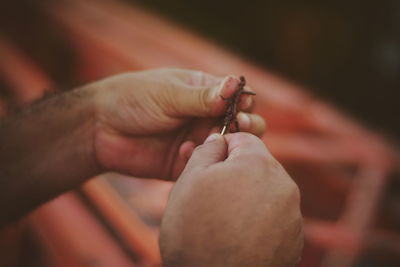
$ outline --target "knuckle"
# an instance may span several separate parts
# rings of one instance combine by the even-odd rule
[[[207,89],[201,89],[199,90],[197,95],[198,99],[199,107],[203,110],[209,110],[209,105],[210,91],[207,87]]]
[[[299,204],[301,199],[301,195],[300,190],[297,184],[289,177],[289,180],[287,193],[287,197],[289,200],[290,201],[294,203]]]
[[[263,151],[258,151],[254,152],[249,152],[249,153],[248,157],[252,159],[252,161],[256,162],[263,166],[264,166],[270,170],[274,170],[281,171],[283,168],[280,163],[269,154]]]
[[[234,134],[237,136],[235,137],[241,140],[241,142],[248,143],[246,144],[258,143],[260,142],[259,138],[252,134],[247,132],[239,132]]]

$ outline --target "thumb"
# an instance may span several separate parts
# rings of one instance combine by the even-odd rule
[[[225,108],[225,103],[221,97],[221,95],[226,97],[232,95],[237,89],[239,85],[239,80],[233,76],[227,76],[221,81],[212,85],[213,86],[191,87],[183,86],[179,88],[177,93],[175,92],[172,98],[173,102],[172,104],[175,115],[180,116],[191,116],[200,117],[215,116],[221,114]]]
[[[203,144],[195,148],[184,170],[184,172],[197,168],[203,169],[208,167],[218,162],[225,160],[227,155],[227,145],[223,136],[219,134],[215,133],[207,138]]]

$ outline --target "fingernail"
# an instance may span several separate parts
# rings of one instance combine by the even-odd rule
[[[220,137],[220,134],[216,133],[214,133],[209,136],[207,138],[204,142],[204,144],[211,142],[215,140]]]
[[[244,129],[249,129],[250,127],[250,122],[251,124],[250,117],[248,115],[242,112],[240,112],[239,114],[238,112],[237,118],[239,122],[240,127]]]
[[[232,80],[233,82],[235,78],[231,75],[227,76],[222,80],[222,81],[218,88],[218,92],[221,93],[223,88],[226,87],[232,86]]]

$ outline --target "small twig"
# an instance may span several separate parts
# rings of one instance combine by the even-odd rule
[[[234,123],[236,132],[240,131],[239,126],[237,119],[237,114],[239,111],[238,106],[240,102],[240,98],[242,94],[253,95],[257,95],[253,92],[244,90],[244,87],[246,83],[244,76],[240,76],[240,81],[238,90],[236,90],[232,96],[227,98],[220,96],[226,103],[226,111],[225,115],[221,132],[221,135],[223,135],[230,132],[230,128],[232,123]]]

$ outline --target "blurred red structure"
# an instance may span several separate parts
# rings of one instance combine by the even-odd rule
[[[381,137],[361,127],[335,110],[327,104],[317,100],[300,89],[236,56],[225,51],[217,46],[152,15],[138,7],[127,6],[118,2],[101,0],[82,1],[72,0],[55,2],[46,8],[71,41],[79,59],[76,72],[82,83],[120,72],[167,66],[174,66],[198,69],[217,74],[244,74],[250,84],[257,92],[257,107],[255,111],[265,117],[268,123],[268,132],[263,139],[273,153],[283,164],[298,184],[302,192],[302,209],[305,216],[306,244],[300,266],[353,266],[368,252],[379,250],[379,244],[385,244],[392,252],[391,262],[400,262],[396,253],[400,252],[398,232],[376,228],[376,222],[378,205],[390,175],[398,170],[399,156]],[[166,182],[131,179],[115,174],[107,174],[91,180],[84,185],[78,193],[68,193],[41,207],[30,216],[27,223],[33,234],[33,238],[40,246],[46,266],[156,266],[161,264],[157,244],[158,226],[171,184]],[[9,86],[16,101],[10,104],[6,99],[1,99],[0,106],[15,104],[22,105],[39,97],[44,93],[43,88],[51,88],[52,84],[37,66],[5,39],[0,39],[0,54],[5,55],[0,63],[0,72]],[[4,233],[13,232],[7,228]]]

